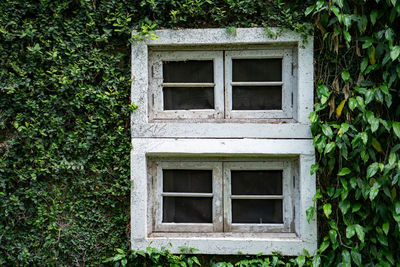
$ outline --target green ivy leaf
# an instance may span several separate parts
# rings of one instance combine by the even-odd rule
[[[324,134],[331,139],[333,138],[333,133],[331,127],[325,124],[322,124],[321,127]]]
[[[389,155],[388,161],[390,166],[393,166],[395,163],[397,158],[395,153],[393,152],[392,151]]]
[[[379,166],[380,165],[376,162],[375,162],[371,164],[370,164],[367,169],[367,179],[368,179],[376,174],[378,170]]]
[[[343,168],[342,168],[338,174],[338,176],[344,176],[352,172],[351,171],[349,168],[345,167]]]
[[[349,200],[343,200],[345,201],[340,201],[339,203],[339,207],[343,214],[344,216],[347,213],[350,208],[351,205]]]
[[[387,237],[382,234],[379,234],[378,237],[378,241],[383,245],[387,247],[388,245]]]
[[[387,95],[389,95],[389,90],[387,86],[385,85],[381,85],[380,88],[383,93]]]
[[[352,207],[352,213],[354,213],[360,210],[361,206],[361,204],[357,202],[358,203],[353,204]]]
[[[399,57],[400,53],[400,46],[393,46],[390,51],[390,56],[393,61],[395,60]]]
[[[312,267],[317,267],[321,265],[321,259],[319,255],[318,255],[314,256],[314,257],[312,261]]]
[[[315,212],[315,208],[313,207],[311,207],[307,209],[306,212],[306,217],[308,222],[310,222],[314,216]]]
[[[324,213],[327,218],[329,218],[329,217],[332,212],[332,207],[330,203],[326,203],[325,205],[324,203],[323,209]]]
[[[305,11],[305,16],[307,16],[312,12],[314,11],[315,7],[315,5],[314,5],[307,7],[307,9]]]
[[[330,230],[329,231],[329,235],[331,242],[333,245],[337,244],[337,234],[336,230],[332,229]]]
[[[310,174],[312,175],[317,172],[317,171],[319,168],[319,164],[313,164],[311,167]]]
[[[343,34],[347,43],[350,43],[352,38],[350,34],[347,30],[343,30]]]
[[[360,65],[360,68],[361,72],[364,72],[368,65],[368,57],[364,57]]]
[[[375,91],[373,90],[367,90],[366,94],[365,95],[365,102],[366,106],[368,104],[374,99],[375,95]]]
[[[362,132],[360,135],[364,145],[366,145],[368,141],[368,134],[366,132]]]
[[[334,0],[334,4],[335,3],[341,8],[343,8],[344,4],[344,0]]]
[[[309,119],[311,123],[316,123],[318,119],[318,116],[316,112],[314,111],[315,112],[311,112],[309,116]]]
[[[319,85],[317,88],[317,93],[320,98],[323,96],[324,96],[328,98],[330,96],[330,92],[328,87],[325,85]]]
[[[400,122],[393,122],[392,124],[393,130],[396,136],[400,139]]]
[[[371,130],[373,134],[379,127],[379,119],[377,118],[372,118],[371,121]]]
[[[354,250],[352,250],[351,253],[352,259],[354,263],[358,266],[361,266],[362,264],[362,257],[360,253]]]
[[[378,15],[378,10],[375,9],[371,11],[370,16],[371,21],[372,25],[375,25]]]
[[[351,267],[351,258],[350,254],[348,250],[343,250],[342,253],[342,267]]]
[[[335,142],[331,142],[326,145],[324,153],[327,154],[329,153],[335,148],[336,144]]]
[[[349,98],[348,103],[348,105],[350,109],[351,110],[353,111],[357,105],[357,103],[356,99],[352,98]]]
[[[400,214],[400,202],[398,199],[395,203],[395,212],[398,214]]]
[[[353,225],[355,226],[356,233],[359,239],[362,243],[364,243],[365,233],[363,227],[358,224]]]
[[[326,237],[325,237],[323,242],[321,244],[318,250],[322,253],[324,251],[328,248],[330,243],[328,238]]]
[[[385,222],[382,226],[382,230],[384,231],[385,235],[388,235],[389,230],[390,226],[389,222]]]
[[[346,133],[349,129],[349,124],[346,123],[342,123],[340,129],[340,130],[342,133],[342,134]]]
[[[379,183],[377,182],[375,182],[371,188],[370,191],[369,197],[372,202],[378,194],[379,192],[380,187],[381,187]]]
[[[351,226],[347,226],[346,231],[346,238],[350,239],[351,238],[355,235],[355,229],[354,225],[349,225]]]
[[[357,96],[356,99],[358,105],[361,110],[365,110],[365,105],[364,100],[361,96]]]
[[[341,76],[343,80],[343,81],[347,82],[349,80],[350,76],[349,72],[346,70],[342,72]],[[350,39],[351,41],[351,36]]]
[[[305,263],[305,256],[303,255],[299,255],[296,259],[296,263],[297,263],[299,267],[302,267]]]

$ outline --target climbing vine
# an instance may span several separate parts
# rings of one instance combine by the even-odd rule
[[[35,1],[5,0],[0,3],[0,265],[96,265],[103,264],[157,266],[192,266],[202,263],[221,266],[338,265],[365,265],[390,266],[399,263],[400,181],[400,37],[400,0],[353,0],[309,1],[205,0],[47,0]],[[311,171],[317,174],[318,191],[315,197],[316,207],[307,211],[308,218],[318,215],[319,247],[316,256],[305,254],[295,258],[254,256],[233,260],[229,257],[219,260],[191,256],[171,255],[167,250],[129,251],[129,196],[130,114],[136,106],[130,103],[130,44],[136,37],[131,35],[131,29],[137,29],[145,36],[160,28],[190,28],[221,27],[233,32],[238,27],[284,27],[307,34],[311,23],[314,28],[316,105],[310,117],[317,159]]]

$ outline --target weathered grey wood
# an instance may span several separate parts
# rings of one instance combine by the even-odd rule
[[[218,162],[200,161],[154,161],[155,166],[157,166],[155,175],[156,179],[153,189],[155,197],[153,205],[153,216],[151,219],[155,220],[155,231],[162,232],[168,232],[172,231],[177,232],[205,232],[222,231],[221,211],[222,207],[221,198],[222,191],[220,187],[222,163]],[[162,222],[163,210],[163,196],[200,197],[213,197],[213,223],[166,223]],[[213,170],[213,193],[166,192],[163,192],[163,169],[182,169]]]
[[[230,85],[233,86],[276,86],[283,85],[283,82],[278,81],[276,82],[230,82]]]
[[[241,118],[239,119],[248,118],[258,119],[273,118],[285,118],[290,119],[294,118],[292,111],[297,107],[297,103],[293,103],[295,106],[292,105],[292,93],[298,88],[293,88],[293,81],[297,77],[292,74],[291,70],[293,62],[292,51],[290,48],[282,48],[278,50],[275,49],[234,51],[229,51],[225,52],[225,118],[230,119]],[[232,82],[232,59],[242,59],[240,58],[246,59],[253,58],[257,59],[262,58],[282,58],[282,81],[274,85],[282,85],[282,110],[264,110],[260,111],[254,110],[239,110],[241,111],[232,110],[232,86],[238,82]],[[263,85],[259,82],[253,84]]]
[[[282,195],[231,195],[231,199],[273,199],[284,199],[284,196]]]
[[[146,113],[148,117],[144,114],[148,120],[163,120],[204,119],[212,118],[213,119],[223,118],[223,108],[224,104],[223,93],[223,51],[150,51],[149,58],[149,72],[151,77],[149,80],[148,91],[147,93],[150,100],[148,103],[142,103],[149,108]],[[177,86],[180,87],[190,87],[190,85],[194,85],[194,87],[214,87],[214,109],[202,109],[198,110],[194,109],[190,110],[164,110],[163,103],[163,85],[167,85],[167,87]],[[162,71],[163,61],[177,61],[192,60],[213,60],[214,68],[214,83],[163,83]]]
[[[215,83],[162,83],[162,87],[214,87],[215,85]]]
[[[310,175],[310,167],[315,162],[308,116],[313,109],[313,54],[312,37],[303,42],[301,35],[287,30],[280,34],[278,29],[269,29],[278,34],[276,39],[265,35],[265,29],[261,28],[244,29],[238,28],[236,36],[227,34],[225,29],[169,30],[155,31],[159,38],[135,42],[132,46],[132,103],[138,105],[138,109],[133,112],[131,123],[132,132],[131,177],[132,181],[131,208],[131,244],[134,249],[144,249],[149,246],[156,247],[166,246],[174,253],[179,253],[179,246],[194,247],[199,250],[194,253],[213,254],[235,254],[239,251],[246,254],[256,254],[260,252],[267,254],[278,251],[285,255],[300,255],[305,248],[311,255],[317,250],[316,219],[308,223],[306,217],[306,210],[313,205],[313,197],[315,193],[315,175]],[[186,224],[187,228],[178,233],[169,232],[174,230],[177,225],[165,224],[161,232],[156,232],[157,217],[153,212],[163,208],[154,206],[159,200],[157,181],[158,165],[150,162],[155,156],[169,162],[176,157],[178,162],[193,159],[220,163],[252,161],[280,161],[294,158],[287,172],[287,187],[292,191],[284,195],[283,203],[289,218],[293,218],[289,233],[287,225],[270,224],[270,233],[257,232],[255,228],[249,230],[254,232],[221,232],[232,230],[223,227],[222,219],[225,215],[222,209],[223,199],[219,199],[221,207],[213,210],[213,214],[224,214],[219,217],[215,216],[212,224],[204,224],[195,231],[192,224]],[[196,52],[201,53],[208,51],[282,50],[287,48],[291,51],[289,56],[294,63],[291,68],[293,95],[293,106],[290,119],[282,112],[264,118],[241,113],[233,114],[236,118],[224,118],[224,97],[223,90],[214,90],[221,109],[216,112],[212,110],[192,110],[182,114],[168,112],[159,114],[154,106],[162,107],[162,95],[159,90],[154,91],[151,86],[162,87],[162,57],[148,56],[162,51],[169,55],[171,51],[181,50],[184,54]],[[226,191],[224,180],[219,184],[215,178],[213,188],[222,187],[216,191]],[[222,167],[215,170],[215,176],[222,176]],[[213,199],[223,195],[213,193]],[[235,224],[238,229],[243,229],[243,225]]]
[[[161,194],[162,196],[177,197],[213,197],[213,193],[192,193],[174,192],[162,192]]]

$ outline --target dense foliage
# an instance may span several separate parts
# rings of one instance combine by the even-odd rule
[[[46,0],[37,1],[5,0],[0,3],[0,265],[98,265],[106,260],[120,264],[189,266],[198,262],[197,257],[171,255],[165,251],[129,252],[129,173],[130,131],[129,114],[136,108],[130,101],[130,31],[135,28],[146,34],[157,28],[177,28],[225,27],[233,31],[235,27],[280,26],[304,32],[306,20],[314,22],[315,28],[316,111],[310,117],[318,161],[312,171],[317,173],[319,190],[316,196],[317,209],[309,208],[308,217],[318,213],[320,244],[317,257],[302,256],[292,259],[277,256],[245,258],[237,262],[238,266],[300,265],[371,265],[391,266],[400,261],[400,191],[400,89],[400,0],[368,0],[294,1],[284,5],[281,1],[235,0]],[[219,266],[230,266],[220,261]]]

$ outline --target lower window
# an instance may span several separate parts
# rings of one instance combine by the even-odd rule
[[[151,183],[153,220],[152,224],[153,232],[212,232],[216,233],[231,232],[246,233],[275,232],[289,233],[294,232],[295,195],[294,190],[296,168],[295,159],[274,159],[251,161],[217,160],[182,160],[152,159],[149,165]]]

